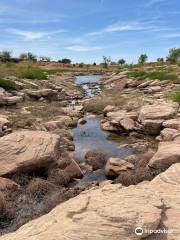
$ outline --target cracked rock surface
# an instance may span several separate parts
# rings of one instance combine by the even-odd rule
[[[57,135],[42,131],[19,131],[0,138],[0,176],[2,176],[23,170],[24,171],[32,170],[38,167],[46,167],[54,161],[58,159],[59,155],[59,147],[60,137]]]
[[[173,165],[165,172],[156,177],[152,182],[144,182],[135,186],[123,187],[120,185],[115,185],[107,184],[101,187],[89,190],[82,193],[78,196],[58,206],[49,213],[22,226],[19,230],[14,233],[2,236],[0,240],[50,240],[78,240],[76,239],[85,240],[115,240],[119,239],[128,240],[144,239],[149,240],[159,239],[178,240],[180,235],[180,225],[179,221],[180,217],[180,164],[178,163]],[[170,234],[156,234],[149,231],[160,229],[170,230]],[[134,231],[136,227],[142,227],[145,233],[140,236],[135,235]]]

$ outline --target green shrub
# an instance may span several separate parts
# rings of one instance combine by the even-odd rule
[[[46,80],[47,78],[47,76],[43,70],[39,68],[28,67],[26,68],[22,68],[18,69],[17,74],[18,77],[21,78],[25,78],[34,80],[35,79],[42,80]]]
[[[16,85],[13,81],[4,79],[2,78],[0,78],[0,87],[4,88],[6,90],[16,90]]]
[[[177,92],[172,92],[167,94],[165,97],[176,102],[180,103],[180,91],[175,91]]]
[[[148,78],[152,80],[156,79],[163,80],[177,80],[178,78],[179,77],[175,74],[170,73],[163,71],[153,71],[149,72],[143,71],[133,71],[128,74],[131,78],[132,77],[136,78],[140,80],[144,80],[144,79]]]

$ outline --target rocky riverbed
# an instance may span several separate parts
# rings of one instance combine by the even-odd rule
[[[180,148],[179,134],[180,130],[180,118],[179,105],[164,98],[167,92],[177,87],[175,83],[167,81],[139,81],[129,77],[127,72],[100,77],[79,77],[75,79],[76,74],[51,75],[48,80],[30,81],[26,79],[12,79],[19,87],[19,91],[1,91],[0,102],[1,107],[0,126],[1,132],[0,147],[0,230],[2,234],[17,230],[21,226],[17,232],[0,237],[1,240],[32,239],[78,239],[134,239],[179,239],[180,233],[177,219],[180,213],[178,205],[179,198]],[[152,232],[159,229],[172,230],[171,234],[156,234]],[[139,238],[135,233],[135,227],[143,227],[143,233]]]

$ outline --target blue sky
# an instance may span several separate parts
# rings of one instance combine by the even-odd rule
[[[18,56],[20,53],[30,51],[41,56],[49,56],[53,59],[60,59],[66,57],[70,58],[75,62],[85,62],[89,63],[96,62],[101,62],[103,55],[110,56],[115,61],[120,58],[124,58],[129,62],[136,62],[138,57],[142,53],[147,53],[150,61],[154,60],[158,57],[163,57],[167,56],[169,48],[176,47],[180,47],[180,0],[50,0],[0,0],[0,29],[1,33],[0,40],[0,50],[11,50],[14,56]]]

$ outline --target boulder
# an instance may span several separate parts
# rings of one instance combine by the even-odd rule
[[[111,112],[107,113],[107,116],[108,120],[112,121],[117,122],[118,125],[120,121],[121,120],[127,117],[128,118],[133,118],[131,119],[136,120],[138,116],[138,113],[136,112],[128,112],[124,110],[118,110],[120,111]]]
[[[121,80],[127,76],[124,74],[120,74],[122,75],[117,75],[107,79],[108,80],[104,80],[102,83],[105,85],[106,85],[110,84],[114,82],[118,82],[119,80],[122,81],[124,80]]]
[[[87,120],[85,118],[81,118],[78,120],[78,124],[83,125],[87,123]]]
[[[171,118],[177,113],[178,105],[178,104],[170,102],[158,102],[151,105],[147,105],[143,106],[140,110],[139,117],[139,121],[142,122],[145,120],[151,119],[153,120],[158,119],[162,119],[166,120]]]
[[[3,131],[4,127],[9,127],[10,125],[10,121],[8,120],[8,116],[4,115],[0,115],[0,129],[2,129]]]
[[[59,156],[59,152],[60,138],[58,135],[53,134],[42,131],[18,131],[20,132],[15,132],[1,138],[0,139],[0,176],[8,175],[18,171],[21,172],[32,171],[38,168],[44,167],[48,167],[54,161],[58,160]]]
[[[26,91],[27,95],[32,98],[37,99],[44,98],[50,100],[55,100],[57,99],[58,91],[50,89],[42,89],[38,90],[30,90]]]
[[[122,171],[126,171],[134,169],[134,165],[133,164],[128,162],[125,160],[118,158],[110,158],[107,162],[105,169],[105,172],[107,176],[117,177]]]
[[[63,154],[62,154],[59,160],[52,165],[48,175],[49,175],[49,179],[59,185],[66,185],[75,178],[81,178],[83,175],[82,171],[78,164],[77,163],[69,154],[65,153]]]
[[[125,118],[121,120],[120,119],[120,124],[126,131],[130,131],[131,130],[132,131],[135,127],[135,123],[133,119],[127,117]]]
[[[144,88],[150,85],[153,81],[152,80],[148,80],[144,82],[139,85],[138,84],[138,88]]]
[[[7,97],[9,96],[0,95],[0,106],[7,106],[16,105],[16,104],[21,102],[23,101],[23,97],[19,96],[13,96],[9,97],[11,96]]]
[[[151,135],[155,136],[159,135],[162,127],[163,120],[155,119],[156,120],[147,119],[149,120],[145,120],[143,123],[143,129],[145,133]]]
[[[103,112],[105,116],[107,113],[115,111],[115,106],[111,105],[108,105],[104,108]]]
[[[176,119],[171,119],[163,122],[163,127],[168,128],[176,129],[180,129],[180,119],[178,118]]]
[[[173,165],[166,171],[159,175],[150,182],[144,182],[135,186],[123,187],[119,184],[114,184],[106,183],[97,188],[92,189],[83,192],[79,195],[59,205],[49,213],[37,219],[31,221],[27,223],[15,232],[0,237],[1,240],[40,240],[44,239],[53,240],[75,240],[80,239],[95,240],[114,240],[121,239],[126,240],[149,239],[158,239],[179,240],[180,218],[180,208],[179,204],[180,200],[180,162]],[[135,234],[136,228],[142,228],[142,234],[138,236]]]
[[[171,141],[175,138],[174,137],[178,132],[176,129],[166,128],[162,130],[160,136],[162,141]]]
[[[77,123],[74,122],[72,118],[68,116],[62,116],[64,115],[57,117],[57,119],[55,120],[46,122],[44,125],[47,130],[50,131],[60,128],[72,127],[76,125]]]
[[[101,124],[101,128],[106,131],[112,131],[113,132],[122,131],[122,128],[118,127],[119,126],[114,125],[108,121],[102,121]]]
[[[154,93],[159,92],[162,90],[161,86],[153,86],[149,88],[150,92]]]
[[[161,197],[163,204],[164,205],[162,209],[164,214],[164,219],[162,216],[162,225],[160,226],[165,226],[159,228],[163,230],[164,228],[168,230],[166,234],[162,234],[167,240],[178,240],[180,235],[180,221],[179,223],[180,215],[180,208],[179,204],[180,200],[180,164],[178,163],[173,165],[169,168],[169,169],[159,175],[151,182],[150,183],[149,187],[152,189],[156,190],[156,193]],[[155,234],[159,236],[160,234]]]
[[[117,82],[115,86],[116,90],[121,91],[127,86],[127,80],[125,79],[120,80],[122,81]]]
[[[164,170],[170,167],[172,164],[180,162],[180,142],[173,141],[171,142],[163,142],[159,143],[158,151],[155,154],[150,160],[148,164],[149,167],[154,169],[163,170]]]
[[[85,160],[88,165],[92,166],[93,170],[101,169],[105,166],[107,159],[107,155],[102,152],[98,150],[89,150],[85,155]]]
[[[155,80],[151,83],[150,82],[149,86],[159,86],[160,85],[160,81],[157,79]]]
[[[78,117],[78,118],[82,116],[82,112],[84,107],[81,105],[76,105],[74,106],[66,107],[62,108],[64,113],[72,117]]]
[[[53,240],[55,239],[60,240],[78,240],[76,239],[83,240],[85,239],[90,240],[114,240],[121,239],[125,240],[136,239],[142,239],[152,234],[151,230],[157,230],[162,218],[161,214],[163,213],[163,203],[161,197],[156,193],[154,189],[148,188],[144,186],[139,187],[133,186],[127,188],[123,188],[118,184],[116,185],[106,184],[98,189],[92,189],[83,193],[78,196],[67,201],[61,204],[51,211],[50,213],[28,223],[15,232],[1,237],[1,240],[40,240],[44,239]],[[139,237],[135,234],[135,229],[138,227],[142,227],[144,231],[143,235]]]

